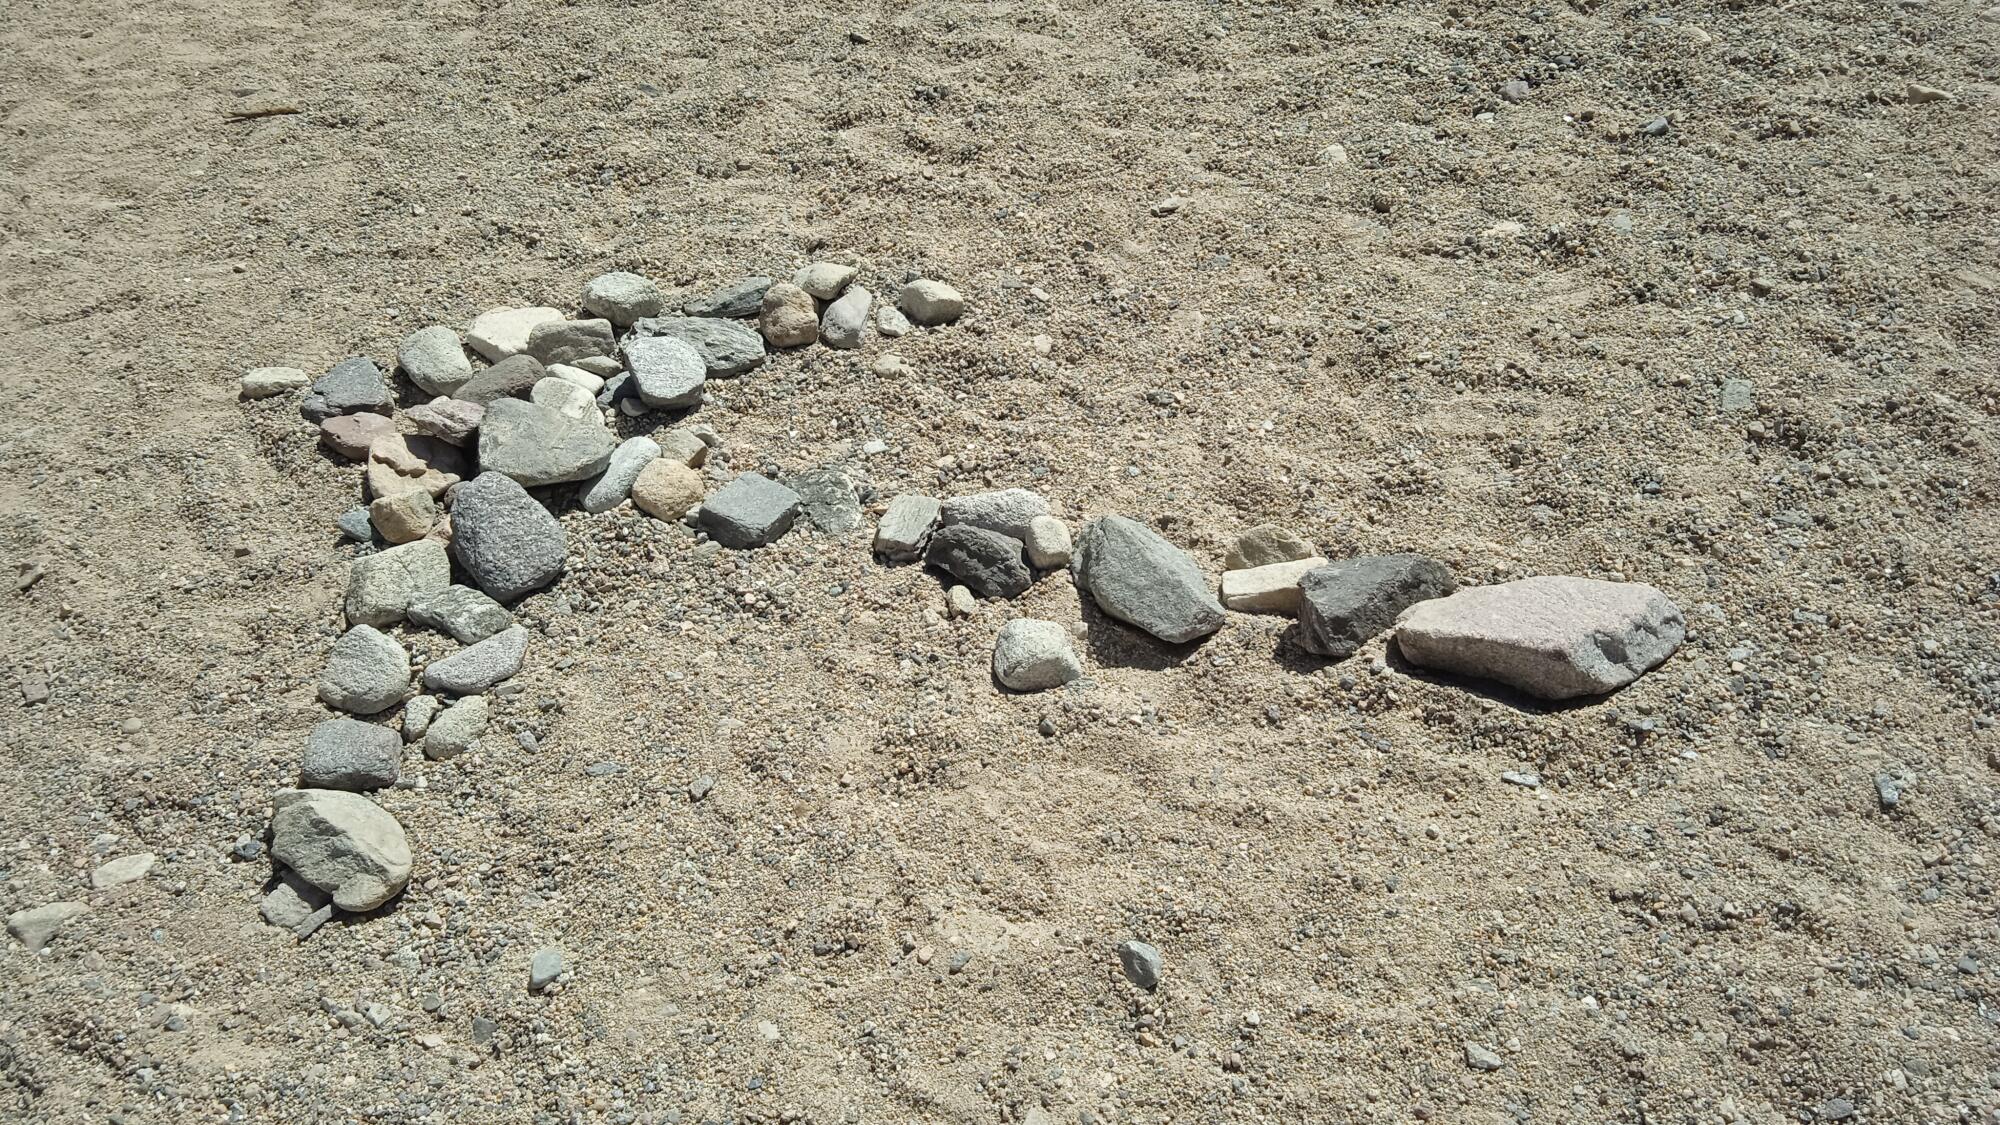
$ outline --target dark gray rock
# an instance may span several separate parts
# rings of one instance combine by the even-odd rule
[[[1012,599],[1025,592],[1032,585],[1033,575],[1024,558],[1025,547],[1020,540],[976,526],[961,524],[939,528],[931,535],[926,553],[927,564],[952,576],[975,593],[988,598]]]
[[[335,718],[319,722],[309,734],[302,757],[299,783],[301,788],[334,789],[359,792],[393,786],[399,777],[403,743],[397,732],[383,726],[346,718]]]
[[[640,337],[670,337],[684,340],[701,354],[711,377],[728,377],[742,374],[762,364],[765,358],[764,340],[756,331],[734,320],[698,317],[644,318],[633,325],[633,333]]]
[[[765,545],[778,539],[790,529],[800,508],[800,496],[790,488],[756,473],[744,473],[706,498],[699,512],[698,525],[714,540],[729,548],[746,549]]]
[[[363,412],[391,414],[393,401],[387,381],[373,360],[365,357],[352,357],[337,364],[311,385],[310,393],[321,400],[326,417]]]
[[[479,431],[478,454],[481,471],[500,471],[528,488],[588,479],[604,472],[616,447],[616,437],[595,417],[577,419],[528,401],[509,398],[493,401],[487,408]]]
[[[1106,516],[1084,526],[1076,544],[1071,568],[1078,584],[1105,613],[1171,643],[1186,643],[1216,632],[1227,618],[1207,579],[1193,559],[1139,522],[1122,516]]]
[[[1299,637],[1305,649],[1340,660],[1352,655],[1364,642],[1389,629],[1404,610],[1418,602],[1452,594],[1458,585],[1444,564],[1414,553],[1346,558],[1312,569],[1300,580]]]
[[[982,528],[1025,541],[1033,519],[1050,514],[1050,507],[1045,498],[1030,490],[1017,487],[948,498],[941,503],[940,520],[944,525],[965,524]]]
[[[503,602],[554,582],[563,573],[567,544],[560,523],[515,480],[499,472],[485,472],[454,490],[452,553],[485,593]]]
[[[336,519],[336,525],[346,539],[363,543],[371,542],[374,538],[374,530],[369,507],[358,507],[349,510]]]
[[[525,626],[515,625],[443,659],[431,663],[424,669],[423,680],[426,688],[461,695],[477,694],[513,676],[520,670],[528,642],[528,631]]]
[[[420,626],[448,633],[462,644],[472,644],[486,639],[512,626],[514,622],[511,613],[483,592],[470,586],[449,585],[441,589],[414,599],[407,606],[406,613],[409,620]]]
[[[775,280],[768,277],[750,277],[723,287],[709,294],[689,300],[682,308],[686,316],[692,318],[746,318],[758,315],[765,292]]]
[[[480,372],[459,387],[452,397],[461,401],[487,405],[499,400],[526,394],[547,374],[543,364],[531,355],[517,354],[508,357]]]
[[[846,473],[836,469],[823,468],[811,470],[786,478],[784,483],[799,495],[802,509],[808,521],[821,531],[833,535],[844,535],[860,526],[862,515],[861,505],[853,482]]]
[[[648,406],[657,409],[676,409],[700,405],[708,374],[707,364],[703,356],[692,344],[677,336],[630,338],[624,344],[625,360],[634,394]]]

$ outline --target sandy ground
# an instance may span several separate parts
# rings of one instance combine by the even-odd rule
[[[219,4],[14,1],[0,7],[0,556],[28,588],[4,587],[3,912],[68,898],[92,905],[40,956],[0,949],[0,1116],[35,1121],[1991,1122],[2000,1103],[1995,453],[1997,23],[1975,3],[1097,4]],[[856,262],[878,292],[915,270],[957,283],[973,306],[956,328],[778,358],[702,408],[737,468],[855,465],[877,494],[1032,486],[1072,520],[1117,511],[1152,521],[1214,572],[1241,529],[1277,520],[1335,552],[1426,550],[1472,583],[1553,572],[1653,582],[1685,608],[1692,635],[1671,662],[1613,698],[1555,710],[1408,672],[1376,645],[1333,667],[1291,648],[1279,619],[1239,616],[1204,646],[1169,652],[1086,611],[1064,576],[950,622],[936,577],[809,531],[750,556],[696,557],[689,532],[630,512],[567,516],[573,575],[520,607],[537,640],[484,748],[381,798],[412,834],[417,879],[392,907],[297,942],[256,917],[270,865],[231,858],[294,774],[351,555],[331,526],[360,490],[285,401],[237,402],[243,369],[392,355],[405,332],[515,301],[573,307],[583,280],[625,267],[686,295],[823,256]],[[996,693],[985,661],[1010,612],[1090,623],[1086,682],[1039,697]],[[1166,983],[1149,998],[1122,980],[1112,947],[1137,936],[1164,950]],[[142,883],[93,893],[91,866],[142,848],[162,861]],[[529,954],[560,946],[571,975],[543,997],[524,988]],[[1497,1051],[1500,1070],[1468,1068],[1466,1042]],[[872,373],[890,351],[916,374]]]

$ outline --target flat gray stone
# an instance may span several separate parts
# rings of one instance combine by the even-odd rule
[[[800,509],[800,496],[792,489],[754,472],[740,475],[705,499],[699,513],[697,524],[715,541],[733,549],[747,549],[765,545],[783,536],[790,528]]]
[[[1493,1071],[1501,1069],[1505,1063],[1498,1054],[1489,1048],[1473,1042],[1464,1042],[1463,1051],[1466,1064],[1471,1069],[1482,1071]]]
[[[1739,412],[1752,409],[1755,404],[1755,385],[1752,381],[1743,379],[1728,379],[1722,383],[1719,398],[1719,408],[1725,412]]]
[[[941,522],[946,525],[963,524],[984,528],[1025,542],[1030,533],[1030,526],[1035,518],[1048,515],[1051,510],[1046,499],[1030,490],[1019,487],[949,498],[943,501],[940,514]]]
[[[406,336],[399,346],[397,356],[398,366],[412,383],[432,395],[450,396],[473,377],[472,365],[456,332],[445,326],[432,326],[419,329]]]
[[[527,394],[537,382],[546,376],[546,370],[542,363],[530,355],[518,354],[509,357],[478,373],[454,392],[453,398],[486,406],[496,401]]]
[[[583,480],[603,473],[617,444],[614,435],[595,418],[578,420],[529,402],[511,398],[493,401],[487,408],[479,433],[478,456],[482,472],[501,472],[525,486],[532,487]]]
[[[278,882],[261,900],[259,912],[268,924],[287,930],[295,930],[311,916],[331,904],[330,895],[288,870],[280,869],[277,874]]]
[[[422,749],[427,759],[450,760],[469,750],[485,733],[489,723],[490,703],[485,695],[470,695],[455,702],[429,723],[422,740]]]
[[[837,469],[823,468],[803,472],[785,479],[784,484],[798,494],[802,511],[810,523],[819,530],[830,535],[845,535],[861,525],[862,511],[853,481],[843,472]]]
[[[949,574],[977,594],[989,598],[1012,599],[1025,592],[1032,585],[1033,575],[1024,558],[1024,545],[1018,539],[972,525],[958,524],[940,527],[930,535],[925,557],[928,565]]]
[[[452,567],[444,544],[432,539],[421,539],[356,559],[351,566],[342,610],[351,625],[389,626],[404,619],[411,601],[449,587]]]
[[[407,610],[408,620],[420,626],[447,633],[463,644],[477,643],[502,631],[515,623],[510,612],[483,592],[470,586],[448,585],[431,593],[412,599]]]
[[[993,675],[1002,686],[1014,691],[1031,692],[1059,687],[1082,676],[1082,668],[1071,644],[1068,631],[1059,623],[1025,618],[1008,622],[997,635],[992,660]]]
[[[529,400],[532,404],[544,407],[572,420],[601,423],[602,419],[593,394],[572,381],[554,376],[548,376],[538,382],[530,391]]]
[[[1310,570],[1299,580],[1299,641],[1310,651],[1340,660],[1352,655],[1364,643],[1392,627],[1404,610],[1419,602],[1449,595],[1458,587],[1447,566],[1415,553],[1346,558]]]
[[[40,953],[68,922],[88,912],[88,906],[78,902],[55,902],[38,907],[21,910],[10,914],[7,921],[7,931],[31,953]]]
[[[893,303],[885,301],[876,304],[876,328],[878,333],[886,338],[900,338],[913,330],[913,325]]]
[[[347,539],[362,543],[370,542],[375,537],[370,509],[366,507],[359,507],[349,510],[336,519],[336,526]]]
[[[530,991],[539,992],[546,988],[560,977],[564,967],[561,951],[553,947],[546,947],[537,951],[531,959],[528,986]]]
[[[318,789],[280,790],[273,799],[271,855],[306,882],[330,895],[334,906],[356,912],[371,910],[394,897],[408,884],[413,860],[404,831],[392,815],[364,796],[342,791]]]
[[[1163,966],[1161,953],[1156,947],[1144,942],[1134,940],[1121,943],[1117,948],[1117,954],[1124,974],[1133,985],[1152,992],[1158,987],[1162,976]]]
[[[775,279],[767,277],[751,277],[733,283],[706,295],[686,301],[682,310],[688,318],[744,318],[756,316],[760,310],[764,294]]]
[[[305,388],[311,383],[311,377],[300,369],[284,367],[264,367],[250,370],[242,376],[239,385],[240,397],[250,400],[269,398]]]
[[[402,740],[406,743],[414,743],[424,738],[431,724],[444,706],[436,696],[418,695],[407,701],[402,712]]]
[[[544,321],[530,331],[526,351],[544,364],[575,364],[592,357],[607,357],[615,354],[615,336],[612,324],[608,319]]]
[[[615,508],[630,496],[632,486],[646,466],[662,455],[661,445],[649,436],[635,436],[620,444],[614,451],[604,473],[590,482],[580,496],[580,505],[586,512],[601,513]]]
[[[396,640],[370,626],[357,625],[347,631],[333,645],[318,684],[318,697],[330,706],[359,715],[372,715],[388,709],[402,700],[410,687],[410,665],[408,654]]]
[[[681,339],[691,345],[702,355],[710,377],[728,377],[742,374],[762,364],[765,358],[764,340],[757,332],[735,320],[699,317],[643,318],[632,326],[634,334],[641,337],[669,337]]]
[[[1414,664],[1443,671],[1495,680],[1543,699],[1558,700],[1606,693],[1626,685],[1664,661],[1683,641],[1686,627],[1680,610],[1661,591],[1641,583],[1617,583],[1574,577],[1547,576],[1461,590],[1447,597],[1418,603],[1404,613],[1395,630],[1399,651]]]
[[[459,486],[453,493],[453,528],[452,553],[485,593],[506,602],[555,581],[564,570],[567,542],[558,520],[508,475],[488,471]]]
[[[144,878],[157,863],[157,855],[151,852],[141,852],[118,857],[104,862],[93,869],[90,879],[92,888],[102,890],[135,882]]]
[[[422,676],[426,688],[461,695],[477,694],[519,672],[530,636],[526,627],[517,624],[427,666]]]
[[[400,774],[402,740],[396,732],[387,727],[347,718],[334,718],[317,723],[309,734],[301,761],[299,787],[313,789],[334,789],[358,792],[394,786]]]
[[[1086,524],[1078,538],[1071,567],[1078,585],[1107,615],[1133,625],[1168,643],[1187,643],[1216,632],[1227,618],[1207,579],[1191,557],[1137,521],[1121,516],[1107,516]]]
[[[352,357],[338,363],[311,385],[311,394],[318,397],[327,416],[366,412],[385,414],[391,413],[393,401],[387,381],[373,360],[365,357]]]
[[[828,306],[820,318],[819,341],[829,347],[852,350],[861,346],[873,298],[867,289],[857,285],[850,287]]]
[[[403,416],[425,434],[454,446],[462,446],[472,439],[483,419],[485,409],[483,405],[455,398],[441,397],[424,404],[420,404],[405,411]]]
[[[940,502],[935,498],[918,494],[902,494],[893,498],[879,521],[873,544],[874,552],[891,561],[913,561],[920,557],[941,512]]]
[[[629,385],[640,400],[653,409],[677,409],[700,405],[709,371],[702,354],[685,339],[670,336],[629,338],[624,345],[625,362],[631,377]]]
[[[628,326],[640,318],[658,316],[664,309],[663,298],[656,284],[645,276],[625,271],[617,271],[598,276],[586,284],[581,295],[580,304],[584,309],[621,327]]]

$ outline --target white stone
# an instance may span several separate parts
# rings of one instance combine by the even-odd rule
[[[601,392],[606,383],[604,377],[592,373],[581,368],[565,364],[550,364],[545,367],[546,374],[572,383],[594,396]]]
[[[530,391],[530,401],[574,420],[597,420],[598,410],[594,395],[569,380],[551,376],[538,381]]]
[[[1221,599],[1226,608],[1239,611],[1296,614],[1300,601],[1300,582],[1307,573],[1327,563],[1323,557],[1301,559],[1224,572],[1221,582]]]
[[[492,363],[526,351],[529,339],[535,327],[544,323],[564,320],[563,314],[557,309],[546,307],[502,308],[490,310],[476,317],[466,332],[466,343]]]
[[[137,881],[150,872],[158,858],[151,851],[123,856],[107,861],[94,869],[91,875],[91,884],[94,889],[104,889]]]
[[[299,369],[283,367],[268,367],[249,370],[240,379],[240,395],[246,399],[262,399],[304,388],[310,384],[311,378],[307,373]]]
[[[1023,540],[1031,565],[1039,569],[1056,569],[1069,565],[1073,548],[1071,534],[1065,522],[1051,515],[1037,515],[1028,522]]]

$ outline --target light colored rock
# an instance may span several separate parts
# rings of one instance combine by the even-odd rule
[[[273,799],[271,856],[306,882],[331,895],[333,904],[344,910],[359,912],[375,909],[399,893],[409,882],[413,860],[405,833],[393,816],[364,796],[337,790],[297,789],[279,791]]]
[[[1126,978],[1134,985],[1147,991],[1154,991],[1162,980],[1163,964],[1161,952],[1149,943],[1132,940],[1120,944],[1117,948],[1117,955]]]
[[[928,538],[939,517],[941,506],[937,499],[919,494],[901,494],[892,500],[879,521],[873,544],[874,552],[891,561],[912,561],[922,556]]]
[[[800,497],[791,489],[758,473],[742,473],[704,500],[698,517],[698,524],[713,540],[733,549],[750,549],[774,542],[789,530],[800,509]]]
[[[379,438],[370,446],[364,479],[368,495],[378,498],[397,495],[407,491],[422,490],[435,498],[460,480],[466,469],[466,453],[454,445],[430,436],[394,433]]]
[[[450,396],[474,376],[472,365],[456,332],[445,326],[431,326],[414,331],[403,339],[397,351],[398,366],[415,385],[433,396]]]
[[[1290,614],[1297,614],[1300,600],[1299,584],[1306,574],[1327,562],[1324,558],[1313,557],[1224,572],[1221,583],[1221,599],[1226,608],[1239,611]]]
[[[977,611],[977,602],[971,589],[963,584],[954,584],[948,587],[946,594],[947,613],[953,619],[971,618]]]
[[[799,286],[778,281],[770,286],[763,295],[758,325],[767,343],[772,347],[787,348],[809,345],[819,339],[820,323],[812,296]]]
[[[463,644],[472,644],[499,633],[514,624],[511,613],[483,592],[470,586],[450,585],[433,593],[413,598],[407,610],[408,619],[416,625],[448,633]]]
[[[829,347],[849,350],[861,347],[873,295],[865,288],[857,285],[850,287],[837,299],[828,305],[820,320],[818,331],[820,342]]]
[[[664,308],[663,298],[656,284],[642,275],[624,271],[616,271],[598,276],[586,284],[581,295],[580,304],[586,310],[620,327],[629,326],[638,319],[660,315]]]
[[[552,364],[545,367],[546,377],[558,378],[571,383],[594,397],[602,391],[606,382],[605,378],[579,367],[563,364]]]
[[[624,345],[625,363],[630,373],[632,392],[649,407],[656,409],[678,409],[700,405],[709,372],[705,361],[697,349],[683,338],[663,337],[629,338]]]
[[[542,379],[531,389],[529,401],[573,420],[598,422],[600,418],[594,396],[576,384],[563,378],[550,376]]]
[[[1541,698],[1555,700],[1613,692],[1660,664],[1681,644],[1686,631],[1680,610],[1659,589],[1640,583],[1617,583],[1574,577],[1547,576],[1461,590],[1447,597],[1417,603],[1403,614],[1396,627],[1396,643],[1404,656],[1419,666],[1499,681]]]
[[[914,329],[911,323],[893,303],[885,301],[875,305],[875,318],[877,332],[885,338],[900,338]]]
[[[418,695],[405,704],[402,714],[402,740],[406,743],[416,743],[425,737],[430,725],[443,708],[443,704],[436,696]]]
[[[489,361],[495,363],[526,351],[532,333],[539,324],[564,320],[563,315],[557,308],[538,307],[495,308],[477,316],[466,331],[465,342]]]
[[[564,967],[561,951],[553,947],[546,947],[537,951],[531,959],[528,985],[530,992],[540,992],[556,982],[562,974]]]
[[[394,786],[399,776],[402,745],[397,733],[387,727],[346,718],[334,718],[317,723],[309,735],[301,757],[300,788],[335,789],[357,792]]]
[[[515,399],[500,399],[489,404],[479,433],[478,456],[482,472],[500,472],[528,488],[587,479],[603,473],[617,444],[612,434],[594,417],[579,421],[537,404]]]
[[[261,900],[259,912],[268,924],[287,930],[295,930],[316,913],[330,904],[330,896],[290,871],[281,869],[277,874],[279,882]]]
[[[785,477],[783,484],[798,495],[801,510],[808,522],[821,531],[830,535],[845,535],[861,525],[862,514],[861,505],[852,479],[839,469],[818,468]]]
[[[924,326],[938,326],[955,320],[963,313],[964,300],[955,288],[940,281],[922,279],[906,284],[901,290],[897,303],[901,311],[914,324]]]
[[[14,912],[8,916],[7,931],[20,942],[29,953],[40,953],[67,923],[89,911],[85,904],[77,902],[58,902]]]
[[[443,761],[455,758],[467,751],[483,736],[489,724],[490,704],[485,695],[471,695],[457,701],[431,722],[423,738],[422,749],[427,759]]]
[[[702,503],[705,493],[705,483],[700,473],[688,466],[663,456],[646,464],[636,476],[630,490],[630,496],[635,506],[655,518],[671,522],[680,520],[694,507]]]
[[[504,602],[551,583],[564,572],[567,544],[561,525],[553,515],[511,478],[499,472],[485,472],[453,492],[453,554],[487,595]]]
[[[424,490],[416,489],[393,496],[377,498],[369,506],[370,521],[381,538],[390,544],[410,544],[423,539],[434,527],[439,511],[436,501]]]
[[[544,364],[576,364],[591,359],[614,355],[616,346],[614,329],[609,319],[596,319],[547,321],[538,324],[531,330],[526,351]]]
[[[660,456],[691,467],[699,468],[707,461],[710,451],[710,445],[693,431],[685,428],[677,428],[655,434],[661,450]]]
[[[145,877],[157,863],[157,856],[151,852],[142,852],[115,858],[97,866],[92,872],[90,880],[93,889],[105,889],[135,882]]]
[[[349,459],[359,461],[366,458],[373,443],[382,437],[396,432],[394,423],[389,417],[379,414],[363,412],[329,417],[320,423],[320,441],[323,446]]]
[[[1187,643],[1213,633],[1227,620],[1207,578],[1189,556],[1143,525],[1123,516],[1107,516],[1086,524],[1078,540],[1072,567],[1078,585],[1106,614],[1133,625],[1169,643]]]
[[[518,624],[426,666],[422,679],[427,689],[459,695],[472,695],[483,691],[519,673],[528,644],[529,633],[526,627]]]
[[[443,589],[450,584],[450,561],[444,546],[434,541],[421,539],[356,559],[350,569],[343,609],[349,625],[384,626],[403,620],[411,600]]]
[[[949,498],[942,502],[940,517],[942,525],[965,524],[997,532],[1015,539],[1026,541],[1033,519],[1051,514],[1047,499],[1032,491],[1020,487]]]
[[[1059,623],[1024,618],[1008,622],[997,635],[992,661],[993,675],[1002,686],[1015,691],[1030,692],[1059,687],[1081,676],[1081,665],[1071,645],[1068,631]]]
[[[635,436],[620,444],[614,452],[604,473],[589,483],[582,493],[579,504],[586,512],[599,513],[615,508],[631,495],[633,485],[645,467],[661,456],[661,446],[650,437]]]
[[[408,693],[410,679],[410,664],[407,652],[393,638],[368,625],[357,625],[346,632],[334,644],[318,684],[318,697],[330,706],[359,715],[373,715],[394,706]]]
[[[829,301],[837,299],[859,273],[858,267],[824,261],[812,263],[798,271],[793,278],[792,284],[816,298]]]
[[[240,396],[245,399],[263,399],[302,389],[309,385],[311,378],[306,372],[295,368],[281,367],[255,368],[245,373],[240,380]]]
[[[1225,559],[1225,570],[1248,569],[1314,557],[1318,554],[1316,548],[1306,539],[1283,527],[1271,524],[1261,524],[1243,533],[1232,546]]]
[[[475,434],[486,409],[480,404],[447,397],[439,397],[426,404],[421,404],[404,412],[404,417],[427,435],[454,446],[463,446]]]
[[[1068,566],[1072,558],[1073,547],[1071,534],[1065,522],[1051,515],[1036,515],[1029,521],[1023,538],[1030,564],[1039,569],[1055,569]]]
[[[1404,610],[1419,602],[1451,594],[1458,587],[1447,566],[1420,555],[1407,553],[1342,559],[1311,570],[1300,580],[1298,612],[1300,642],[1307,650],[1341,660],[1352,655],[1366,642],[1391,627]]]

